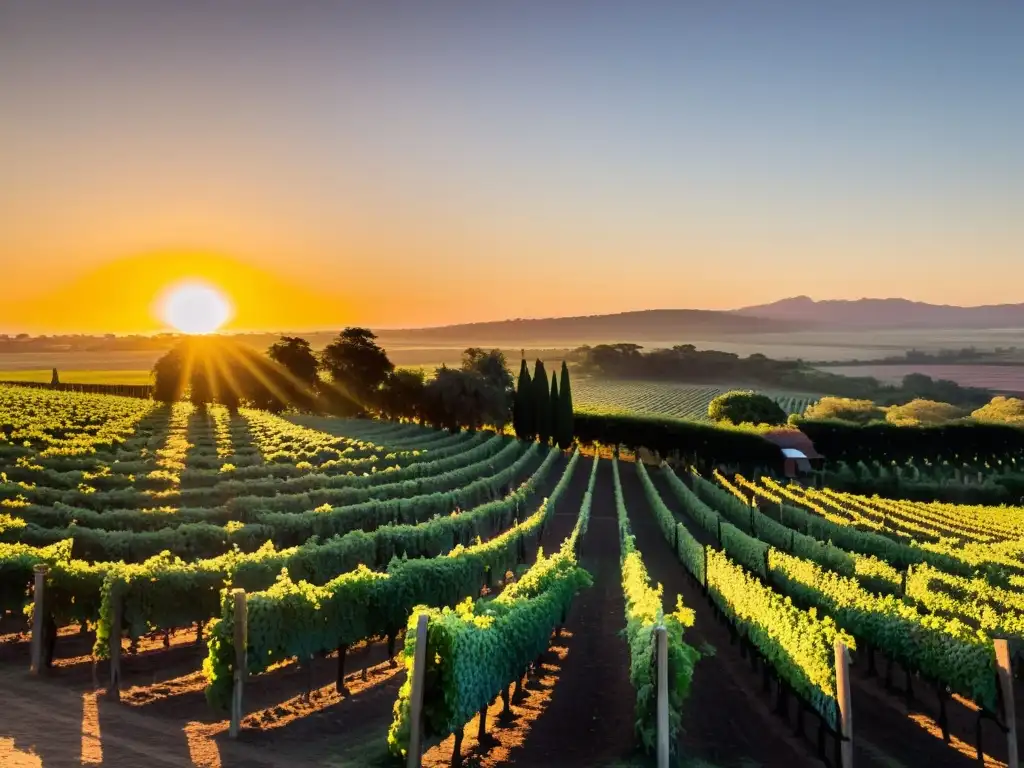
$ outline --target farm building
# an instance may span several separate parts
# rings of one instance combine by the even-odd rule
[[[794,478],[820,468],[825,459],[815,448],[814,444],[808,436],[797,430],[774,430],[765,434],[765,438],[779,447],[782,457],[784,475],[788,478]]]

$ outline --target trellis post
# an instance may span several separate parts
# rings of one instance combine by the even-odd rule
[[[657,760],[658,768],[668,768],[670,752],[669,714],[668,668],[668,656],[667,629],[663,624],[655,628],[657,671]]]
[[[45,582],[48,571],[48,566],[44,564],[35,564],[34,569],[34,596],[33,619],[31,642],[31,665],[30,670],[32,674],[39,674],[43,668],[45,621]]]
[[[109,701],[120,702],[121,661],[121,650],[123,605],[122,600],[115,596],[111,599],[111,620],[108,650],[110,670],[109,669],[110,679],[106,697]]]
[[[237,738],[240,731],[243,714],[243,692],[247,669],[247,610],[246,593],[244,589],[235,589],[233,593],[234,609],[234,622],[233,629],[235,652],[231,714],[229,730],[229,737],[233,739]]]
[[[839,723],[838,734],[841,739],[841,768],[852,768],[853,762],[852,719],[852,709],[848,666],[849,662],[849,654],[846,645],[840,640],[836,640],[834,645],[836,678],[836,692],[839,710]]]
[[[408,753],[407,768],[420,768],[422,753],[422,709],[424,696],[427,635],[429,616],[425,613],[421,613],[418,618],[416,633],[416,642],[413,666],[413,674],[410,698],[410,737]]]
[[[1012,671],[1008,642],[1006,638],[996,638],[994,643],[997,666],[997,673],[1001,689],[1008,744],[1008,768],[1018,768],[1019,764]]]

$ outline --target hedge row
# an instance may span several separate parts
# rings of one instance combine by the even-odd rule
[[[587,490],[573,531],[554,555],[546,558],[540,553],[534,565],[493,600],[468,598],[454,609],[417,607],[411,615],[405,637],[406,682],[400,689],[388,738],[389,751],[404,758],[408,752],[411,681],[415,674],[416,626],[420,614],[428,615],[423,727],[426,739],[443,739],[462,728],[466,722],[488,705],[515,680],[521,678],[527,668],[548,646],[552,631],[564,622],[569,605],[578,590],[591,584],[590,575],[577,564],[576,544],[587,528],[592,494]]]
[[[778,447],[758,433],[744,428],[719,426],[658,416],[576,413],[574,417],[574,429],[577,439],[584,444],[622,445],[634,449],[643,447],[665,456],[678,453],[701,465],[711,465],[717,463],[769,466],[781,465],[781,455]]]
[[[954,423],[941,425],[899,426],[883,422],[859,425],[839,420],[818,420],[796,419],[795,424],[814,442],[816,449],[830,460],[892,459],[900,461],[929,459],[934,462],[949,459],[972,461],[987,458],[1000,458],[1024,453],[1024,429],[1007,425],[988,423]]]
[[[490,541],[467,548],[458,548],[442,558],[394,560],[383,574],[361,567],[319,586],[291,580],[285,573],[269,590],[246,595],[249,627],[246,655],[248,673],[257,675],[279,661],[296,657],[305,659],[367,638],[394,633],[406,624],[415,606],[453,606],[480,593],[482,586],[496,586],[498,578],[524,560],[527,549],[538,541],[548,518],[567,486],[577,462],[578,452],[570,461],[553,493],[530,517]],[[233,638],[233,601],[228,590],[222,592],[221,617],[210,624],[209,656],[203,664],[208,683],[207,698],[214,707],[225,708],[230,700],[235,657]]]
[[[677,744],[677,734],[682,724],[682,708],[689,694],[695,665],[702,655],[698,650],[684,641],[685,630],[694,622],[694,611],[683,606],[681,597],[676,595],[675,611],[665,613],[662,601],[663,586],[653,586],[631,530],[620,481],[617,460],[613,459],[612,469],[620,542],[620,564],[623,593],[625,601],[626,637],[630,653],[630,680],[636,693],[635,712],[635,728],[640,742],[649,754],[655,751],[657,736],[656,716],[657,708],[656,659],[653,640],[655,631],[659,626],[665,626],[667,637],[669,693],[669,743],[674,751]]]

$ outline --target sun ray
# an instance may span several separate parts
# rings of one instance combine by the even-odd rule
[[[103,753],[97,697],[96,692],[87,692],[82,695],[83,709],[81,727],[80,763],[84,765],[89,764],[101,764],[103,760]]]
[[[260,370],[260,366],[253,363],[253,359],[239,353],[238,350],[232,347],[227,347],[227,353],[229,354],[243,365],[247,371],[277,399],[281,402],[288,403],[290,399],[288,394],[275,384],[271,377],[266,376],[263,371]]]

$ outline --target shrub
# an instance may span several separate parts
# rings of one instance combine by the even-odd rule
[[[960,408],[946,403],[920,399],[916,399],[904,405],[892,406],[887,410],[886,421],[898,425],[916,425],[920,424],[935,425],[948,423],[963,417],[965,413]]]
[[[1024,400],[1002,396],[996,396],[988,404],[974,411],[971,415],[976,421],[1006,423],[1024,427]]]
[[[825,397],[807,408],[804,413],[804,418],[815,419],[837,419],[862,424],[885,419],[885,412],[872,401],[838,397]]]
[[[783,409],[768,396],[750,391],[731,391],[713,399],[709,405],[708,414],[713,421],[727,421],[737,424],[747,423],[781,425],[786,423],[787,416]]]

